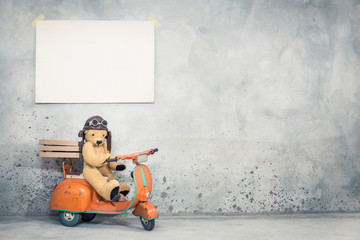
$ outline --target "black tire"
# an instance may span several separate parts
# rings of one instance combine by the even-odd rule
[[[91,221],[95,218],[96,214],[94,213],[83,213],[82,216],[81,220],[85,222],[89,222]]]
[[[80,221],[81,218],[79,213],[65,212],[60,212],[59,214],[61,223],[66,226],[69,227],[73,227],[77,225]]]
[[[145,230],[150,231],[154,229],[155,225],[155,221],[154,219],[150,220],[147,220],[141,217],[140,216],[140,221]]]

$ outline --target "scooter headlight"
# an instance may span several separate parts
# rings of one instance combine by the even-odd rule
[[[146,196],[149,200],[150,196],[150,192],[147,192]]]

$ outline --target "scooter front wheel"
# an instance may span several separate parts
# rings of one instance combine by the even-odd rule
[[[140,221],[145,230],[149,231],[153,230],[153,229],[155,226],[155,221],[154,219],[150,220],[145,219],[141,217],[140,216]]]
[[[65,212],[60,212],[59,214],[61,223],[66,226],[69,227],[73,227],[79,223],[81,218],[79,213]]]

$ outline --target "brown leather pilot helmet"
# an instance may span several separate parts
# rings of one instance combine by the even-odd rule
[[[110,152],[111,150],[111,131],[108,130],[107,125],[108,124],[106,120],[105,120],[100,116],[93,116],[89,118],[88,118],[85,123],[83,128],[78,134],[78,136],[82,138],[82,145],[84,144],[85,138],[85,130],[106,130],[107,132],[107,136],[105,137],[107,141],[107,147]]]

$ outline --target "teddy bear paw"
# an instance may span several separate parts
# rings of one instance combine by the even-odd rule
[[[122,171],[126,169],[126,166],[122,164],[120,164],[116,166],[116,171]]]

